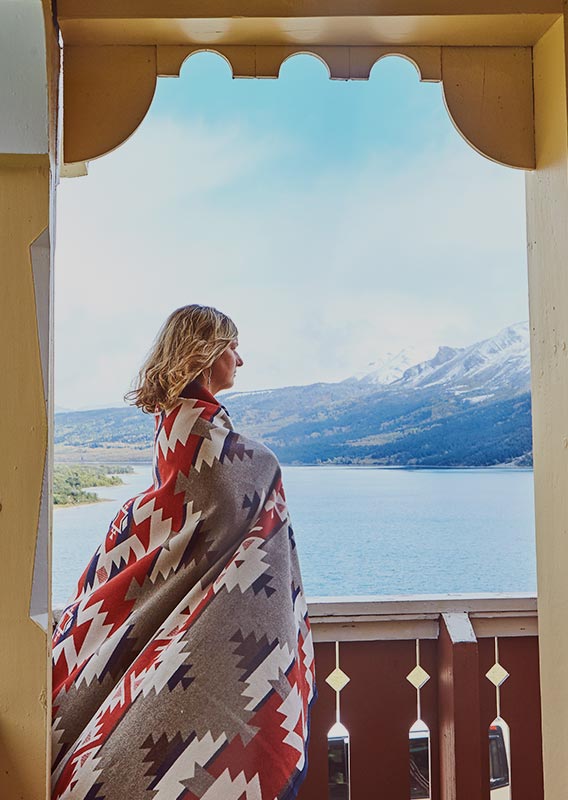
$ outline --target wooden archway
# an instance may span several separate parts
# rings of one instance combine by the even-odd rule
[[[386,55],[400,55],[414,62],[423,81],[441,81],[448,111],[458,131],[479,153],[506,165],[529,170],[535,167],[532,47],[559,15],[558,0],[490,3],[467,0],[457,8],[445,0],[433,0],[427,11],[419,0],[358,3],[356,11],[346,0],[324,3],[316,0],[272,1],[263,9],[256,3],[244,3],[238,16],[229,0],[220,0],[207,4],[178,0],[167,6],[148,0],[144,3],[126,0],[111,4],[102,0],[61,0],[57,12],[64,39],[64,157],[66,164],[94,159],[116,148],[132,134],[149,110],[158,76],[177,77],[186,58],[201,50],[215,51],[227,60],[235,78],[277,78],[282,63],[294,53],[310,53],[325,62],[332,80],[367,80],[375,62]]]

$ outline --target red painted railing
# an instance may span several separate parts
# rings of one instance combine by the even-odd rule
[[[315,643],[318,696],[312,712],[308,773],[297,800],[325,800],[346,796],[353,800],[411,800],[409,731],[419,714],[430,732],[430,798],[439,800],[543,800],[537,621],[536,600],[527,596],[459,597],[451,598],[383,598],[309,602]],[[328,734],[337,717],[337,693],[325,680],[336,668],[337,656],[340,668],[350,680],[339,692],[339,719],[349,734],[349,794],[346,786],[328,786]],[[489,728],[498,716],[509,725],[510,740],[505,749],[509,785],[501,786],[495,777],[490,787]],[[429,677],[419,691],[416,687],[426,678],[421,672],[414,673],[414,686],[407,678],[417,664],[417,654],[420,666]],[[487,677],[497,658],[499,666]]]

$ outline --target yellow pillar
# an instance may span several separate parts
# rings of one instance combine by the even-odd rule
[[[2,290],[0,294],[0,363],[2,367],[2,414],[0,418],[0,440],[2,444],[0,463],[0,627],[2,642],[0,655],[0,796],[7,798],[43,798],[45,785],[48,678],[48,642],[45,630],[30,618],[31,592],[47,439],[47,422],[37,328],[32,263],[30,246],[48,226],[49,192],[49,156],[1,155],[0,160],[0,249],[2,265]]]
[[[0,363],[2,382],[0,425],[1,454],[0,459],[0,797],[9,800],[44,800],[48,795],[49,759],[50,635],[49,593],[50,477],[48,440],[50,429],[50,362],[52,230],[54,113],[56,99],[52,90],[57,86],[57,51],[49,9],[39,0],[0,4],[0,234]]]
[[[545,797],[550,800],[566,797],[568,784],[568,593],[568,134],[565,27],[562,18],[542,37],[534,49],[535,116],[537,171],[526,175],[532,375],[535,490],[541,671]]]

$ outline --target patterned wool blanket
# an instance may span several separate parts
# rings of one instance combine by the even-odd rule
[[[125,503],[79,581],[76,597],[63,613],[53,638],[53,798],[69,800],[289,800],[295,797],[305,773],[310,706],[315,694],[313,648],[295,545],[277,461],[268,449],[234,432],[226,411],[205,391],[198,398],[182,399],[171,411],[156,415],[153,487]]]

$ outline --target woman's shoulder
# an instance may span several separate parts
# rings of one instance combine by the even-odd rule
[[[276,455],[267,445],[257,440],[251,438],[247,435],[233,429],[232,433],[238,440],[244,449],[252,451],[256,457],[265,459],[268,462],[273,462],[276,466],[280,466]]]
[[[216,446],[223,452],[223,461],[227,456],[231,463],[235,456],[266,468],[271,465],[275,468],[279,467],[278,459],[272,450],[262,442],[251,437],[246,433],[234,428],[228,414],[224,411],[211,418],[206,415],[200,417],[193,422],[193,432],[205,441],[216,442]]]

